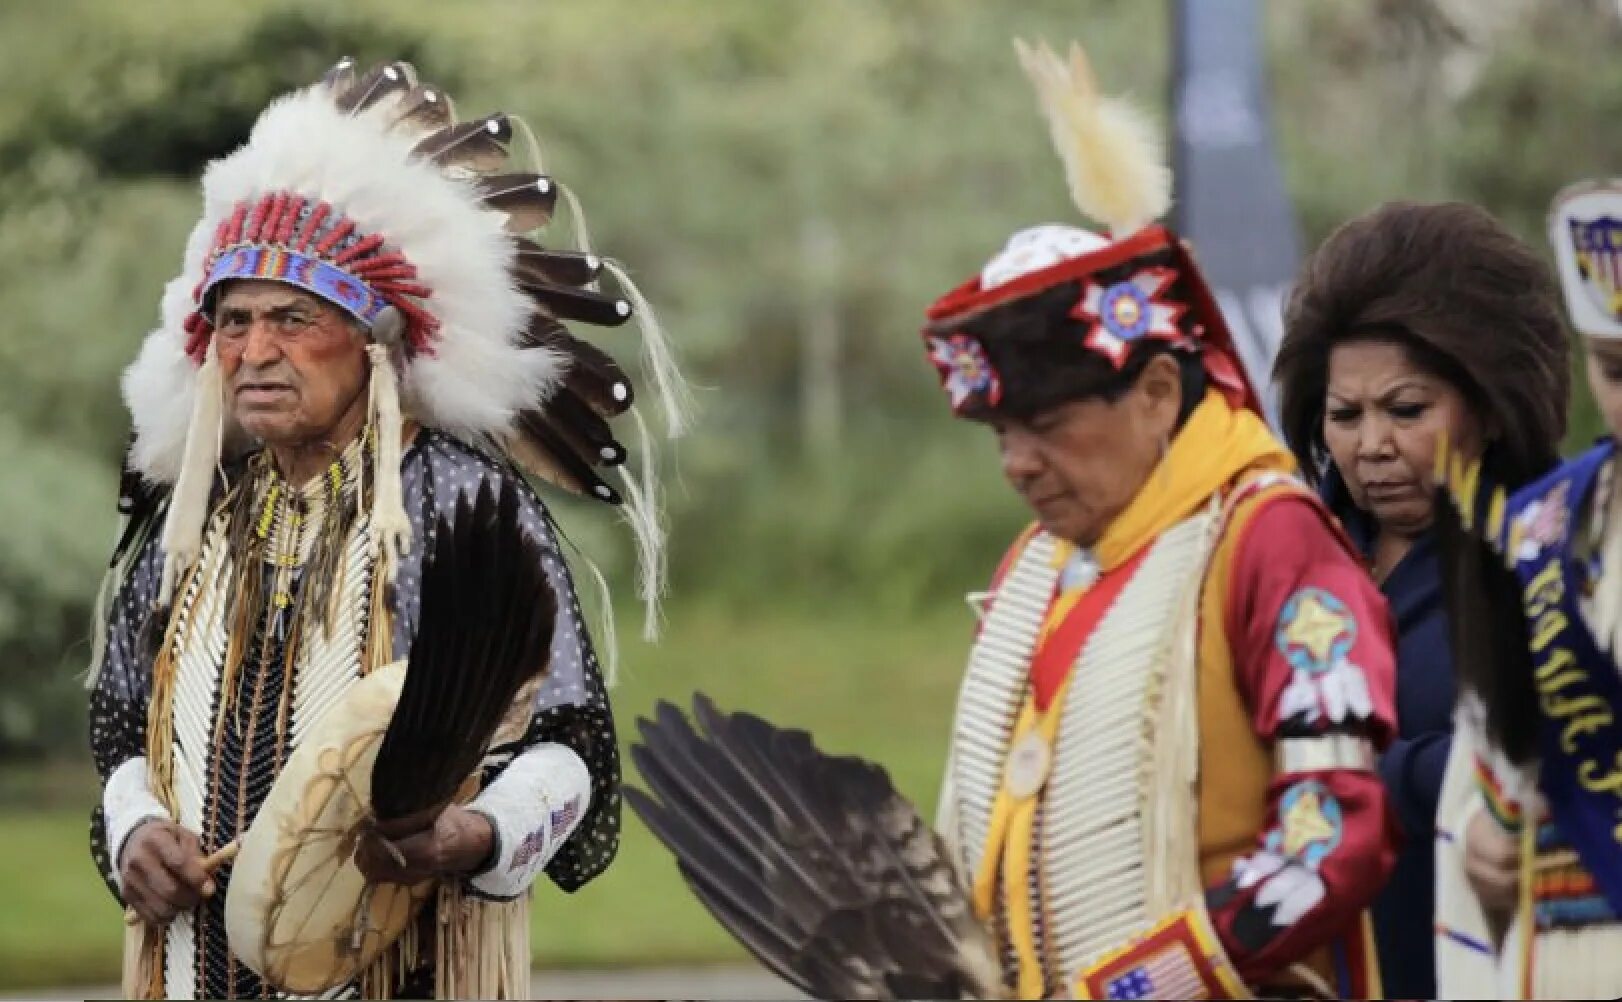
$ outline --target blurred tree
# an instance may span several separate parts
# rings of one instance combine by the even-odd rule
[[[1520,23],[1505,26],[1537,42],[1517,46],[1484,64],[1475,86],[1459,100],[1454,122],[1455,139],[1450,158],[1460,197],[1489,206],[1517,232],[1540,247],[1547,247],[1546,211],[1554,191],[1578,179],[1616,175],[1622,162],[1622,130],[1600,124],[1622,121],[1622,14],[1612,2],[1580,0],[1571,4],[1530,6]],[[1574,395],[1569,441],[1574,447],[1586,444],[1606,431],[1583,378],[1583,362],[1580,351],[1574,361]]]
[[[1554,5],[1525,0],[1385,0],[1369,5],[1330,3],[1272,5],[1274,62],[1287,168],[1311,246],[1345,219],[1391,199],[1462,199],[1486,206],[1553,264],[1543,220],[1555,191],[1576,179],[1613,175],[1622,161],[1622,133],[1608,125],[1622,109],[1622,15],[1611,0],[1574,0]],[[1568,444],[1575,449],[1604,431],[1582,377],[1580,351],[1574,361],[1574,392]]]
[[[191,181],[206,162],[229,152],[244,139],[256,116],[273,97],[318,79],[336,60],[333,53],[353,56],[363,65],[394,58],[412,62],[426,76],[454,93],[461,79],[429,56],[420,38],[386,24],[364,22],[344,13],[327,14],[295,8],[269,11],[233,46],[185,53],[181,59],[166,58],[164,68],[125,65],[104,70],[106,90],[122,91],[124,107],[112,107],[83,124],[75,138],[105,178],[164,176]],[[59,145],[70,145],[76,133],[61,131],[54,137]],[[142,82],[140,87],[118,86],[114,79]]]

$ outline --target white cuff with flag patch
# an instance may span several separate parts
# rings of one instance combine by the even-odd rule
[[[591,803],[591,777],[586,764],[574,750],[564,745],[547,743],[531,747],[518,756],[467,806],[489,818],[496,840],[488,867],[466,880],[473,891],[484,897],[505,900],[521,896],[576,828]]]

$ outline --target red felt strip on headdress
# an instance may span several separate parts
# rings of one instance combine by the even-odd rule
[[[267,214],[272,209],[272,199],[261,199],[254,207],[242,239],[250,242],[257,241]]]
[[[344,218],[328,232],[316,246],[315,251],[316,256],[321,257],[327,256],[331,249],[348,236],[354,229],[354,223],[350,219]]]
[[[241,241],[243,236],[243,230],[248,210],[246,204],[238,204],[229,218],[227,227],[224,236],[218,246],[222,247],[231,245]]]
[[[323,201],[317,204],[301,233],[294,249],[301,252],[305,250],[331,211],[329,203]]]
[[[305,200],[302,196],[292,195],[287,201],[273,239],[277,243],[285,246],[290,243],[299,214],[302,210]]]
[[[967,313],[975,312],[1037,292],[1067,280],[1081,278],[1176,243],[1165,227],[1152,224],[1130,237],[1094,252],[1070,258],[989,289],[982,289],[977,275],[933,303],[925,313],[931,321],[940,321]]]
[[[381,246],[384,241],[382,234],[373,233],[356,242],[337,255],[332,258],[333,263],[342,265],[369,254]]]

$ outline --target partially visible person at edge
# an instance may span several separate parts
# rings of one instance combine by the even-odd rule
[[[1477,474],[1458,463],[1448,482],[1470,529],[1503,555],[1474,595],[1460,592],[1461,609],[1486,649],[1460,667],[1464,690],[1438,818],[1438,988],[1446,998],[1607,998],[1622,995],[1622,753],[1622,682],[1617,655],[1622,629],[1622,493],[1616,490],[1615,438],[1622,424],[1622,180],[1573,185],[1556,197],[1548,223],[1568,312],[1584,343],[1588,384],[1611,433],[1600,443],[1504,498],[1503,482],[1489,464]]]
[[[1149,151],[1080,130],[1062,109],[1093,98],[1079,50],[1068,67],[1045,49],[1022,53],[1050,115],[1081,212],[1108,226],[1109,236],[1063,224],[1021,230],[973,277],[932,305],[923,337],[955,413],[996,435],[1004,475],[1037,519],[1013,544],[994,580],[959,698],[939,824],[973,886],[973,907],[1001,945],[1004,981],[1017,998],[1232,998],[1256,991],[1366,997],[1379,994],[1365,910],[1385,881],[1394,856],[1393,829],[1374,758],[1393,732],[1392,647],[1385,605],[1325,507],[1295,476],[1292,456],[1267,429],[1210,292],[1184,243],[1154,220],[1168,208],[1168,177]],[[1098,177],[1148,179],[1131,195],[1101,193],[1089,181]]]
[[[1283,430],[1308,478],[1344,526],[1391,607],[1397,629],[1397,738],[1380,757],[1380,774],[1407,837],[1392,877],[1373,910],[1382,979],[1389,998],[1435,998],[1433,937],[1434,821],[1451,739],[1455,687],[1453,651],[1434,527],[1437,504],[1431,471],[1440,439],[1464,455],[1481,459],[1503,482],[1518,486],[1554,463],[1563,428],[1569,373],[1553,278],[1535,253],[1483,210],[1471,205],[1392,203],[1342,225],[1304,263],[1285,313],[1285,336],[1275,365]]]

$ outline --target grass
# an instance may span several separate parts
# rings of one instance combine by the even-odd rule
[[[667,638],[658,647],[626,642],[621,683],[613,695],[622,739],[635,737],[634,721],[662,698],[685,704],[693,690],[705,690],[725,709],[751,709],[780,724],[808,727],[825,750],[863,754],[886,765],[902,791],[932,813],[945,745],[947,724],[970,628],[968,612],[959,607],[908,619],[874,619],[850,610],[819,615],[780,612],[743,618],[705,607],[672,610]],[[86,825],[92,787],[83,780],[88,768],[78,765],[50,774],[48,809],[0,810],[0,988],[116,983],[122,932],[119,913],[88,860]],[[572,967],[723,963],[744,955],[686,892],[670,858],[628,811],[620,857],[605,875],[571,896],[538,884],[532,936],[537,965]],[[627,780],[637,782],[627,759]]]
[[[88,856],[88,812],[68,813],[55,808],[48,812],[0,815],[0,887],[5,888],[0,910],[0,987],[19,988],[43,985],[117,983],[122,939],[121,915],[96,874]]]

